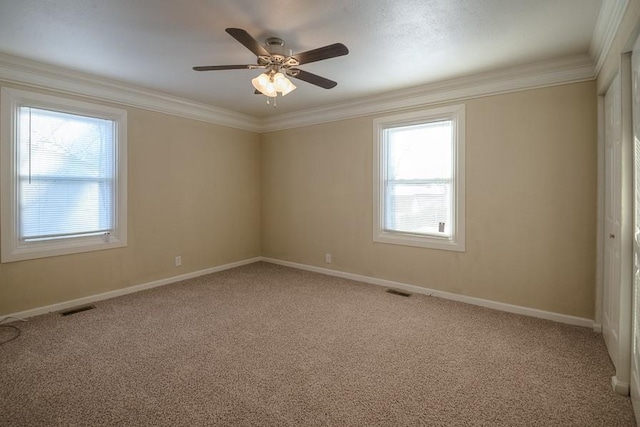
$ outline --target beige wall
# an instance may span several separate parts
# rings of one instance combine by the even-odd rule
[[[260,134],[133,108],[128,108],[128,247],[123,248],[19,262],[0,264],[0,315],[26,310],[200,270],[260,255]],[[181,254],[183,262],[181,267],[174,267],[174,258]]]
[[[0,315],[30,309],[173,276],[262,255],[312,265],[587,318],[593,317],[596,195],[596,113],[595,81],[467,100],[467,253],[458,253],[376,243],[372,242],[372,116],[260,135],[206,123],[128,107],[129,161],[129,244],[127,248],[0,264]],[[173,264],[175,255],[183,256],[183,267],[176,268]],[[333,264],[324,264],[324,253],[333,253]]]
[[[488,97],[466,101],[466,198],[467,252],[459,253],[376,243],[372,241],[372,116],[264,134],[262,138],[262,249],[263,256],[323,267],[497,301],[593,319],[595,275],[596,191],[596,90],[594,81]],[[333,264],[324,264],[324,253],[333,253]]]

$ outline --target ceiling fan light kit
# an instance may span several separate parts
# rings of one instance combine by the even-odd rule
[[[326,89],[330,89],[336,86],[336,82],[297,68],[299,65],[345,55],[349,53],[347,47],[341,43],[337,43],[294,55],[290,50],[289,55],[284,54],[284,42],[278,38],[268,38],[263,46],[244,30],[237,28],[227,28],[226,32],[256,55],[256,64],[238,65],[204,66],[192,67],[196,71],[207,71],[241,69],[265,69],[266,71],[251,80],[256,92],[263,94],[269,98],[276,98],[279,92],[283,97],[297,88],[287,77],[296,78]]]
[[[283,97],[295,89],[296,89],[296,86],[280,72],[275,73],[271,72],[269,74],[265,73],[260,74],[259,76],[251,80],[252,83],[256,90],[268,97],[276,97],[279,91]]]

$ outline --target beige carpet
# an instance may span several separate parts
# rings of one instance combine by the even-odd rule
[[[609,384],[613,371],[600,335],[585,329],[419,295],[407,298],[386,293],[384,288],[263,263],[258,263],[148,291],[97,303],[95,309],[68,316],[49,314],[18,324],[23,335],[0,347],[0,426],[100,426],[104,425],[161,426],[337,425],[344,426],[482,425],[487,426],[635,426],[630,399],[613,393]]]

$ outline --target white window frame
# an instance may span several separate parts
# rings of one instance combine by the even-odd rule
[[[373,199],[374,203],[373,222],[373,242],[464,252],[465,248],[465,104],[455,105],[384,116],[373,120],[373,142],[374,146],[373,167]],[[386,162],[384,148],[385,129],[429,123],[444,120],[452,120],[453,151],[452,216],[453,220],[451,237],[430,236],[389,230],[385,229],[385,181]]]
[[[2,263],[122,247],[127,246],[127,114],[126,110],[18,89],[2,87],[0,91],[0,203],[1,249],[0,259]],[[18,130],[19,108],[25,106],[105,119],[114,121],[115,127],[114,131],[115,147],[115,210],[114,227],[110,234],[94,236],[87,236],[31,242],[20,241],[18,225],[18,144],[17,139]]]

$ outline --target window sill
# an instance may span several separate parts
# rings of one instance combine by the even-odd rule
[[[458,252],[465,252],[465,247],[464,242],[457,241],[454,239],[423,236],[407,233],[383,231],[374,236],[373,241],[377,243],[392,244],[396,245],[417,247]]]
[[[104,242],[102,237],[93,236],[89,238],[71,239],[63,244],[59,241],[30,243],[22,246],[16,245],[11,251],[3,249],[1,262],[4,263],[34,259],[71,254],[88,252],[118,248],[127,246],[126,240],[119,239],[112,236],[109,242]]]

